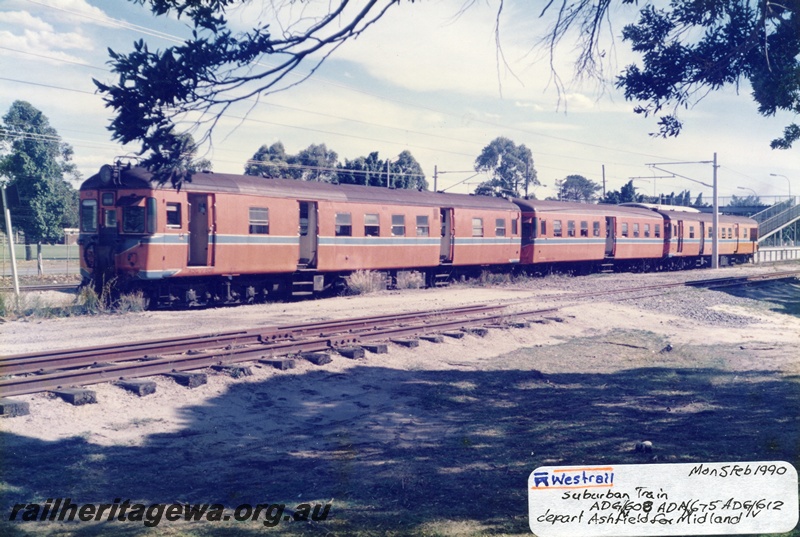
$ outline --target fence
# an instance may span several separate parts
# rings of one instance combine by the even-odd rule
[[[79,266],[79,248],[77,244],[68,244],[59,245],[42,245],[42,255],[44,275],[76,275],[80,273]],[[15,255],[17,262],[18,276],[36,276],[38,272],[36,256],[37,250],[36,245],[31,246],[33,257],[31,261],[25,261],[25,244],[15,244]],[[0,234],[0,276],[11,278],[11,261],[7,238],[4,234]]]

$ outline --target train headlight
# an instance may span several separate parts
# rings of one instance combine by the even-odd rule
[[[100,179],[102,183],[106,185],[110,184],[113,178],[114,172],[114,168],[110,165],[106,164],[101,167],[99,173]]]

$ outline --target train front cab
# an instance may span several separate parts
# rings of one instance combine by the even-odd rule
[[[150,194],[149,184],[146,188],[126,189],[117,184],[101,179],[99,174],[89,179],[80,187],[80,234],[79,238],[81,274],[85,284],[92,283],[98,291],[113,279],[125,278],[147,264],[149,249],[141,247],[148,237],[156,232],[157,202]]]

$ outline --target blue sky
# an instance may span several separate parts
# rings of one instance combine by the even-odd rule
[[[800,152],[770,150],[769,143],[793,119],[786,115],[769,119],[758,115],[746,85],[707,95],[697,106],[680,112],[685,131],[676,139],[653,139],[647,134],[656,129],[655,120],[636,115],[613,84],[571,83],[571,43],[560,48],[559,73],[568,85],[565,96],[555,90],[545,53],[532,46],[548,26],[522,2],[506,2],[501,21],[501,41],[506,63],[498,62],[494,30],[497,2],[489,0],[461,11],[462,2],[403,2],[359,38],[340,47],[313,77],[290,90],[264,97],[246,114],[245,106],[232,110],[215,131],[208,155],[216,171],[238,173],[261,145],[282,141],[290,154],[320,142],[339,154],[340,161],[378,151],[383,159],[410,149],[431,182],[435,165],[441,173],[438,187],[468,193],[483,177],[468,173],[482,148],[499,135],[531,148],[541,186],[534,191],[540,198],[554,193],[554,181],[578,173],[600,183],[604,165],[607,189],[617,189],[634,176],[640,192],[689,190],[710,200],[711,189],[681,178],[645,179],[667,174],[648,167],[647,163],[708,161],[718,152],[720,196],[751,194],[750,188],[762,196],[800,194]],[[4,114],[15,99],[26,100],[44,112],[63,138],[75,148],[75,160],[85,178],[115,157],[136,150],[113,143],[107,128],[111,114],[95,91],[91,78],[113,81],[106,67],[108,47],[120,52],[130,52],[134,40],[145,39],[152,48],[164,48],[188,33],[184,24],[174,18],[154,18],[143,8],[127,1],[47,0],[4,0],[0,5],[0,113]],[[604,42],[611,64],[608,77],[635,59],[618,36],[622,26],[636,16],[632,7],[614,9],[614,41]],[[275,20],[257,0],[247,8],[230,14],[233,25],[244,30],[254,18]],[[667,167],[681,175],[711,183],[712,171],[710,164],[683,164]],[[295,19],[299,13],[285,10],[276,15],[283,25]]]

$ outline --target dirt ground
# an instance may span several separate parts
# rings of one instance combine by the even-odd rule
[[[189,390],[164,377],[156,377],[157,393],[140,398],[110,384],[95,386],[99,404],[75,407],[44,393],[16,398],[31,403],[30,416],[0,420],[0,535],[254,535],[263,533],[325,535],[528,535],[526,482],[537,466],[661,462],[785,460],[800,465],[800,318],[782,313],[767,302],[721,300],[726,292],[680,288],[671,298],[726,314],[737,322],[701,322],[681,315],[649,310],[628,302],[592,302],[565,307],[551,319],[524,329],[493,330],[484,338],[470,335],[438,344],[423,342],[415,350],[392,346],[389,353],[353,360],[338,356],[323,368],[302,361],[296,370],[282,371],[254,365],[252,377],[236,379],[213,373],[207,385]],[[229,329],[498,301],[519,301],[529,309],[569,295],[556,286],[543,290],[461,287],[397,292],[295,303],[185,312],[151,312],[84,318],[18,321],[0,325],[2,354]],[[259,521],[160,522],[155,528],[131,521],[58,523],[7,521],[14,504],[39,503],[67,497],[74,503],[220,503],[231,513],[238,504],[284,504],[291,514],[303,504],[331,504],[327,520],[315,522],[282,521],[270,529]],[[644,439],[653,442],[652,453],[637,453],[633,446]]]

